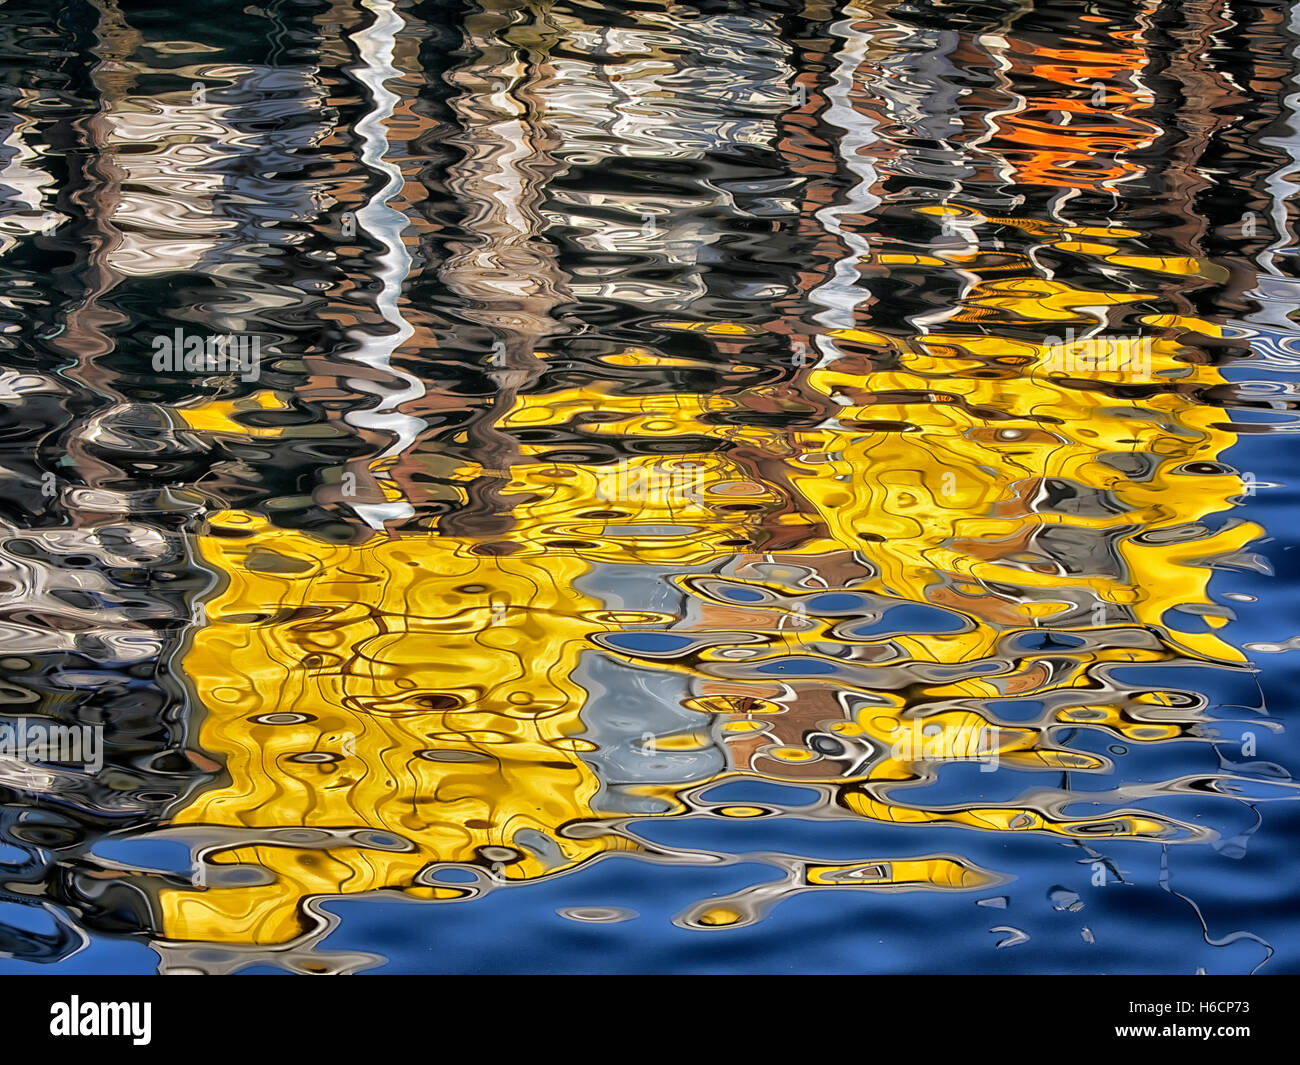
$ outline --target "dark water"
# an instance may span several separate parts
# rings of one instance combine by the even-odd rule
[[[0,7],[0,669],[0,972],[666,971],[1275,973],[1300,969],[1294,710],[1300,630],[1293,438],[1300,353],[1294,195],[1300,184],[1300,8],[1235,0],[940,3],[659,3],[36,3]]]

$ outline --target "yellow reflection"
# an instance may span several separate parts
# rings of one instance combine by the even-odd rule
[[[242,513],[218,515],[202,545],[206,561],[229,577],[184,663],[208,712],[200,742],[223,758],[232,784],[206,793],[181,813],[176,822],[272,830],[289,826],[381,830],[415,845],[407,851],[383,846],[260,846],[222,851],[215,864],[251,863],[271,871],[276,881],[266,887],[211,886],[162,894],[164,925],[169,937],[281,943],[305,931],[301,902],[309,897],[393,888],[421,897],[456,896],[456,891],[417,884],[417,874],[431,862],[480,862],[486,852],[507,879],[529,878],[590,858],[618,841],[563,838],[556,827],[587,812],[598,783],[584,761],[578,714],[584,694],[569,677],[587,635],[610,627],[590,619],[596,605],[572,587],[586,565],[574,556],[537,560],[482,557],[447,539],[375,539],[363,545],[330,546]],[[530,832],[555,844],[538,849]]]
[[[1170,608],[1206,601],[1207,568],[1197,561],[1245,545],[1258,531],[1245,525],[1187,539],[1134,536],[1134,531],[1193,524],[1242,488],[1235,474],[1188,474],[1187,464],[1214,460],[1232,440],[1211,411],[1172,391],[1145,398],[1140,406],[1036,372],[1005,378],[938,374],[1004,350],[1042,361],[1048,347],[953,333],[903,352],[899,369],[856,378],[831,364],[808,375],[822,393],[861,388],[863,401],[840,405],[824,429],[784,434],[747,429],[745,436],[781,459],[785,483],[773,483],[716,452],[635,459],[616,468],[524,460],[513,468],[512,555],[481,555],[471,543],[424,534],[335,546],[237,511],[217,516],[202,543],[204,559],[228,579],[184,663],[208,712],[200,744],[224,759],[232,783],[203,795],[176,819],[184,825],[373,829],[410,843],[407,850],[351,844],[237,846],[213,856],[212,868],[245,862],[269,870],[275,881],[263,887],[209,885],[163,893],[164,933],[178,939],[280,943],[304,932],[303,900],[389,888],[427,899],[457,897],[420,872],[433,863],[493,863],[507,880],[544,876],[629,843],[616,835],[565,835],[562,825],[600,816],[592,804],[601,783],[588,762],[581,715],[588,697],[572,675],[591,635],[637,626],[716,632],[707,611],[694,623],[655,611],[610,611],[577,588],[578,578],[600,563],[708,563],[752,556],[728,541],[760,538],[778,507],[778,521],[803,523],[801,544],[780,558],[818,563],[867,547],[877,570],[853,586],[894,601],[938,604],[968,619],[962,632],[890,635],[892,660],[957,664],[993,658],[1007,633],[1046,625],[1081,600],[1123,609],[1132,625],[1164,633],[1186,652],[1220,661],[1241,660],[1216,634],[1171,628]],[[904,700],[886,692],[841,722],[835,732],[873,742],[877,756],[848,776],[805,746],[787,711],[757,680],[735,681],[730,695],[707,695],[702,666],[655,662],[698,686],[690,705],[712,714],[720,729],[656,737],[656,749],[676,753],[727,744],[733,767],[782,779],[822,779],[841,785],[848,809],[874,820],[1088,836],[1170,837],[1175,825],[1137,813],[1070,819],[1020,805],[922,810],[852,783],[914,780],[917,758],[890,753],[900,728],[911,727]],[[977,729],[996,725],[998,758],[1023,769],[1094,771],[1101,760],[1058,749],[1041,725],[1007,726],[979,707],[989,700],[1043,688],[1031,656],[1006,672],[933,681],[924,692],[930,706],[961,701],[966,708],[926,715],[948,757],[965,760]],[[505,425],[560,424],[593,408],[620,414],[616,431],[634,432],[661,420],[664,433],[721,434],[702,414],[722,401],[670,396],[635,399],[574,393],[519,398]],[[1026,548],[1033,534],[1051,526],[1109,537],[1119,556],[1111,572],[1066,571]],[[836,619],[810,617],[801,629],[785,625],[787,606],[750,611],[740,629],[764,638],[759,660],[815,650]],[[1027,504],[1048,476],[1111,494],[1118,508],[1106,513],[1053,513]],[[1091,721],[1149,743],[1169,733],[1093,698],[1054,716],[1054,722]],[[1083,686],[1094,661],[1154,662],[1164,653],[1151,642],[1075,655],[1076,667],[1057,687]],[[1033,285],[1006,306],[1040,316],[1044,297],[1067,313],[1092,295]],[[1130,480],[1101,459],[1125,451],[1156,456],[1147,480]],[[922,863],[901,878],[920,883],[959,876]],[[187,414],[194,426],[217,427],[226,411]],[[1174,364],[1171,344],[1155,344],[1154,369]],[[993,594],[995,583],[1033,593],[1025,602]],[[886,398],[934,390],[952,402]],[[1165,318],[1161,325],[1204,331],[1208,323]],[[861,679],[835,680],[837,690],[869,692]],[[685,781],[640,791],[672,797]],[[877,431],[868,422],[904,424],[908,431]],[[831,866],[808,883],[836,882]],[[1196,367],[1198,383],[1214,379],[1213,369]],[[730,806],[728,817],[762,812]]]

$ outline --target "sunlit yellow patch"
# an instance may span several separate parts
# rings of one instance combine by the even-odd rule
[[[769,812],[761,807],[747,806],[727,806],[716,808],[714,812],[726,817],[741,818],[750,818],[762,816]]]
[[[715,323],[668,321],[661,321],[653,323],[659,327],[718,335],[756,335],[764,331],[757,327],[741,323],[729,323],[725,322]]]
[[[856,886],[866,888],[899,888],[906,887],[957,890],[967,890],[986,887],[1001,882],[1003,878],[971,864],[949,858],[932,858],[829,865],[809,865],[804,874],[807,884],[821,886]]]
[[[261,438],[276,438],[285,434],[284,428],[250,425],[240,419],[240,415],[266,411],[290,410],[290,405],[274,392],[262,389],[250,396],[235,400],[210,400],[198,405],[174,408],[189,428],[197,431],[243,435]]]

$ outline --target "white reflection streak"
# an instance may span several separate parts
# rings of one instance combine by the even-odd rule
[[[830,32],[846,41],[837,54],[837,65],[826,93],[829,103],[823,118],[846,131],[839,141],[839,154],[847,169],[859,179],[848,194],[846,204],[823,207],[815,214],[826,231],[838,237],[850,252],[836,264],[833,277],[817,289],[812,298],[827,309],[816,314],[815,320],[827,329],[853,328],[855,309],[868,295],[860,283],[859,261],[870,252],[870,244],[862,234],[841,224],[841,216],[866,215],[882,201],[871,192],[880,175],[863,150],[873,141],[877,123],[866,114],[855,109],[852,100],[855,74],[864,61],[872,37],[854,27],[855,18],[866,17],[846,8],[847,17],[835,23]],[[822,334],[816,338],[824,359],[838,357],[828,339]]]
[[[13,191],[0,206],[0,256],[9,252],[19,241],[13,234],[29,236],[50,223],[61,223],[65,218],[49,210],[42,215],[42,207],[47,202],[53,203],[57,190],[56,182],[42,168],[40,155],[27,145],[25,137],[35,129],[37,123],[26,113],[33,94],[21,89],[12,103],[13,126],[0,132],[0,183]]]
[[[400,169],[385,158],[389,146],[385,120],[392,116],[398,97],[386,88],[383,82],[401,75],[393,64],[396,35],[405,26],[390,0],[362,0],[362,5],[375,14],[374,23],[349,35],[363,65],[355,75],[365,85],[372,106],[355,128],[362,141],[362,163],[388,180],[356,214],[357,225],[380,243],[384,249],[377,259],[376,276],[381,285],[376,306],[383,320],[397,328],[389,335],[377,336],[355,329],[349,335],[359,346],[346,357],[385,371],[392,378],[381,383],[351,379],[348,386],[378,397],[378,405],[346,415],[347,423],[392,434],[396,439],[378,458],[377,462],[395,456],[411,445],[426,422],[401,412],[399,406],[425,395],[423,381],[392,366],[392,355],[415,331],[403,317],[397,302],[413,262],[401,237],[407,222],[405,215],[387,203],[405,184]],[[411,516],[415,510],[403,499],[377,504],[353,504],[355,512],[374,529],[382,529],[385,522]],[[406,388],[385,387],[405,381]]]
[[[1270,217],[1275,239],[1257,255],[1256,261],[1265,274],[1257,276],[1257,288],[1248,294],[1260,304],[1260,310],[1245,317],[1253,324],[1266,325],[1284,332],[1292,332],[1296,326],[1288,316],[1296,301],[1297,282],[1283,273],[1276,263],[1276,257],[1293,243],[1289,228],[1288,207],[1300,189],[1295,179],[1300,163],[1300,90],[1284,93],[1280,101],[1287,118],[1287,135],[1261,138],[1264,143],[1282,149],[1289,158],[1287,164],[1267,177],[1266,185],[1271,199]],[[1291,8],[1288,30],[1294,35],[1300,35],[1300,3]],[[1294,91],[1300,79],[1294,73],[1300,49],[1292,49],[1290,56],[1292,74],[1285,80]]]

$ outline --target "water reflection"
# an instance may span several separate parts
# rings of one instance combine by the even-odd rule
[[[1295,631],[1265,575],[1288,533],[1251,437],[1292,430],[1291,188],[1296,31],[1281,12],[1220,0],[1165,5],[724,4],[359,3],[306,12],[214,6],[195,19],[87,6],[75,52],[54,54],[55,16],[21,4],[5,7],[5,55],[50,66],[12,71],[0,140],[4,467],[4,716],[104,726],[107,764],[99,773],[0,756],[5,904],[36,914],[4,924],[0,951],[27,961],[60,961],[105,935],[149,941],[166,970],[352,972],[384,963],[384,944],[341,945],[340,896],[459,904],[463,915],[529,883],[572,883],[614,857],[673,871],[763,865],[744,887],[697,896],[664,922],[693,934],[776,926],[799,895],[854,894],[864,922],[895,892],[951,930],[998,937],[947,956],[915,943],[919,968],[983,969],[998,946],[1030,952],[1044,916],[1006,905],[1046,877],[1045,914],[1071,916],[1072,946],[1026,956],[1029,970],[1202,966],[1195,942],[1221,949],[1224,971],[1258,969],[1278,948],[1268,914],[1207,915],[1198,899],[1241,891],[1240,877],[1197,856],[1243,860],[1293,793],[1290,741],[1267,713],[1286,655],[1254,665],[1245,650],[1282,647]],[[258,378],[152,371],[151,338],[174,331],[261,337]],[[1149,962],[1075,916],[1086,902],[1101,917],[1127,887],[1179,900],[1153,923],[1170,945]],[[634,894],[562,911],[587,926],[623,925],[647,904]],[[1238,618],[1264,585],[1263,643],[1244,649]],[[1134,871],[1132,843],[1160,867]],[[1054,848],[1008,852],[1012,836]],[[601,966],[577,949],[561,967]]]

